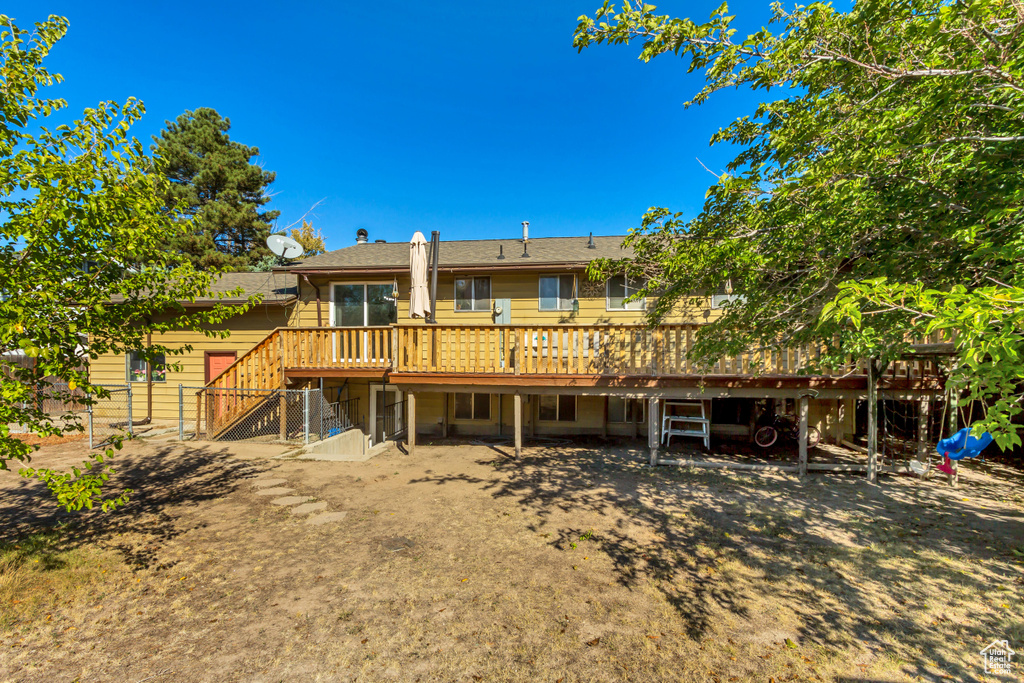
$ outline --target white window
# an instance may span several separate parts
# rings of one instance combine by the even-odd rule
[[[544,276],[539,278],[539,310],[572,310],[572,302],[575,292],[575,275]]]
[[[135,351],[127,353],[126,362],[126,381],[132,383],[143,382],[147,382],[147,363],[143,357],[141,352]],[[152,374],[152,380],[154,383],[165,382],[166,378],[165,356],[162,354],[157,354],[154,358]]]
[[[490,277],[473,277],[471,278],[455,278],[455,311],[491,311],[491,284]]]
[[[386,326],[397,322],[397,308],[393,284],[349,284],[333,284],[331,292],[331,325],[341,327]]]
[[[636,293],[639,289],[638,283],[626,280],[625,276],[620,275],[609,278],[606,285],[606,306],[607,310],[643,310],[645,307],[645,302],[643,298],[627,302],[626,299]]]
[[[608,423],[630,423],[635,421],[642,424],[644,420],[645,404],[644,400],[634,399],[629,399],[612,396],[608,398]]]
[[[470,393],[455,393],[455,418],[461,420],[490,420],[490,405],[491,403],[489,394]]]
[[[539,405],[539,420],[544,421],[575,422],[577,409],[576,399],[576,395],[541,395]]]
[[[725,308],[732,304],[730,302],[739,301],[745,301],[746,299],[743,295],[735,294],[716,294],[712,296],[712,308],[715,309]]]

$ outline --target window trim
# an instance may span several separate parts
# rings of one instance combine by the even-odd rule
[[[573,287],[578,293],[579,284],[576,272],[567,272],[563,273],[556,273],[546,274],[538,276],[538,312],[564,312],[573,310],[572,303],[572,299],[579,296],[573,297],[570,291],[569,306],[564,308],[557,306],[554,308],[543,308],[541,305],[541,291],[540,293],[541,280],[548,278],[553,278],[559,283],[558,287],[559,291],[556,300],[560,302],[562,300],[560,283],[562,277],[569,276],[573,277]]]
[[[364,281],[331,281],[329,284],[330,289],[329,304],[329,326],[347,329],[356,329],[370,327],[368,324],[368,308],[367,285],[393,285],[395,281],[377,280],[366,280]],[[335,304],[335,287],[338,285],[362,285],[364,289],[363,314],[363,324],[360,326],[342,326],[336,323]],[[397,322],[398,297],[395,301],[396,320]]]
[[[624,281],[624,287],[627,299],[630,295],[630,289],[637,291],[641,287],[631,286],[629,280],[623,275],[610,277],[605,281],[606,299],[606,312],[621,311],[644,311],[647,307],[647,297],[636,300],[630,304],[639,304],[638,308],[630,308],[625,304],[620,308],[610,306],[610,284],[613,277],[623,277]]]
[[[541,394],[537,400],[537,416],[538,422],[542,422],[551,424],[556,423],[567,423],[574,424],[579,421],[579,409],[578,400],[579,396],[575,394]],[[547,396],[554,396],[556,399],[556,414],[554,420],[544,419],[540,417],[540,402]],[[572,420],[565,420],[561,419],[560,410],[560,399],[564,397],[572,397],[574,404],[574,415]]]
[[[157,379],[150,367],[149,361],[145,361],[146,369],[146,376],[138,380],[133,380],[131,372],[132,358],[133,354],[139,354],[142,352],[136,350],[132,351],[128,351],[125,356],[126,360],[125,370],[126,383],[131,384],[148,383],[151,377],[154,384],[163,383],[167,383],[167,366],[165,353],[156,355],[163,358],[165,362],[155,364],[163,366],[164,373],[162,378]]]
[[[488,312],[493,310],[493,280],[491,276],[466,275],[462,276],[456,275],[453,278],[453,311],[458,314]],[[471,285],[473,297],[469,300],[473,302],[477,301],[475,290],[475,281],[477,278],[489,280],[489,295],[487,300],[488,304],[486,308],[473,308],[460,310],[458,307],[457,288],[457,281],[460,279],[467,279],[471,281]]]
[[[492,396],[490,393],[476,392],[451,392],[455,395],[463,394],[471,396],[472,417],[468,418],[461,418],[457,416],[457,410],[454,398],[452,402],[452,416],[454,420],[461,422],[490,422],[492,419],[491,415],[492,409]],[[476,395],[483,395],[487,396],[488,417],[476,417]]]

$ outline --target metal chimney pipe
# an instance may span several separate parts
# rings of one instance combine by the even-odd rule
[[[523,233],[523,238],[524,244],[528,239],[529,221],[522,221]]]
[[[438,260],[440,237],[439,231],[432,231],[431,238],[431,258],[432,262],[431,283],[430,318],[430,322],[436,324],[436,308],[437,288],[438,266]]]

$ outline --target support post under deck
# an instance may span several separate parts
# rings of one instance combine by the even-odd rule
[[[868,460],[867,471],[867,480],[871,483],[876,483],[878,470],[877,455],[877,388],[876,363],[873,358],[869,358],[867,365],[868,414],[867,439]]]
[[[928,443],[931,397],[922,397],[919,401],[919,406],[917,430],[917,447],[916,458],[919,462],[926,463],[928,460]]]
[[[807,395],[799,397],[799,476],[802,477],[806,476],[808,463],[808,421],[809,403]]]
[[[416,394],[412,392],[407,392],[407,406],[408,414],[406,426],[407,436],[407,444],[409,453],[411,456],[414,452],[416,444]]]
[[[517,459],[521,457],[522,451],[522,395],[518,392],[514,394],[514,433],[515,455]]]
[[[661,431],[658,423],[659,413],[659,399],[655,398],[650,398],[648,404],[648,445],[650,452],[650,464],[652,467],[658,465],[658,453],[660,442]]]

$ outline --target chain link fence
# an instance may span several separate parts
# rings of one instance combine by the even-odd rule
[[[358,426],[358,399],[333,403],[328,402],[319,389],[281,390],[193,387],[179,386],[178,411],[178,435],[180,440],[235,441],[306,444],[322,440]]]
[[[110,393],[105,397],[94,397],[91,405],[70,400],[68,394],[82,398],[88,396],[80,387],[70,390],[68,383],[52,382],[38,385],[35,391],[35,405],[52,419],[56,426],[64,428],[72,427],[69,433],[74,433],[73,425],[81,425],[88,435],[90,449],[99,448],[109,443],[113,437],[132,433],[132,389],[130,385],[98,385]],[[10,424],[11,433],[28,433],[32,430],[25,425]]]
[[[87,406],[83,406],[87,414],[86,418],[88,427],[90,449],[102,447],[111,441],[115,436],[130,435],[134,433],[132,421],[132,388],[130,384],[123,385],[101,385],[109,392],[109,396],[102,398],[96,398],[94,404]]]

